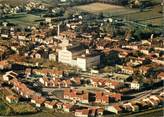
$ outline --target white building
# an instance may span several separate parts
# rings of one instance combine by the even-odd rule
[[[92,66],[96,66],[100,64],[100,54],[94,52],[90,53],[89,50],[85,50],[82,46],[75,46],[77,47],[73,47],[69,49],[65,48],[59,51],[58,56],[58,61],[64,63],[68,64],[72,66],[76,66],[84,71],[85,71],[89,68],[94,67]]]
[[[138,90],[142,88],[142,83],[136,82],[138,81],[134,81],[130,84],[130,88],[133,89]]]
[[[96,66],[100,64],[100,55],[82,55],[82,56],[77,58],[77,67],[81,68],[84,72],[85,71],[89,68],[92,68],[90,67]]]
[[[85,50],[82,46],[78,45],[79,46],[72,47],[67,49],[66,47],[58,52],[58,61],[64,63],[71,65],[73,64],[71,63],[74,63],[73,59],[74,61],[77,57],[78,56],[79,56],[85,52]]]
[[[56,61],[57,58],[55,53],[51,53],[50,55],[49,53],[49,60],[54,61]]]

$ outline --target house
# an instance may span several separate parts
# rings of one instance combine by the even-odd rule
[[[106,94],[102,92],[96,92],[95,98],[96,98],[95,102],[97,103],[101,103],[104,104],[109,103],[109,95]]]
[[[157,78],[162,79],[160,80],[164,80],[164,72],[160,72],[157,76]]]
[[[123,72],[127,74],[133,74],[134,72],[134,68],[133,68],[129,66],[123,66],[122,69]]]
[[[51,76],[55,78],[57,77],[60,78],[63,76],[63,71],[61,70],[47,69],[34,69],[33,72],[34,74],[41,75],[47,77],[47,75]]]
[[[132,81],[130,84],[130,88],[135,90],[139,90],[143,87],[143,83],[139,83],[138,81]]]
[[[70,103],[65,103],[64,105],[63,103],[63,108],[64,112],[69,112],[73,111],[73,105],[69,104]]]
[[[85,92],[87,93],[80,94],[82,95],[78,95],[80,99],[79,101],[82,103],[84,103],[88,104],[89,102],[89,93]]]
[[[40,96],[34,95],[31,100],[31,103],[33,103],[37,106],[35,107],[41,107],[44,103],[46,100],[45,98]]]
[[[78,117],[89,117],[89,110],[87,109],[80,109],[82,110],[77,109],[76,111],[75,109],[75,116]]]
[[[7,97],[6,95],[6,100],[10,103],[18,103],[19,98],[16,96],[12,95],[8,95]]]
[[[121,101],[123,95],[119,93],[109,93],[110,98],[111,100],[114,99],[114,101]]]
[[[60,87],[70,87],[71,85],[72,84],[70,80],[69,79],[67,80],[62,80],[60,84]]]
[[[63,107],[63,103],[61,102],[57,102],[56,106],[58,110],[59,109],[62,109]]]
[[[8,61],[4,60],[5,61],[0,61],[0,70],[9,69],[11,69],[11,65]]]
[[[122,112],[122,107],[121,109],[120,105],[116,104],[112,106],[106,106],[105,109],[106,110],[116,114],[120,114],[118,113]]]
[[[150,69],[151,68],[146,66],[142,66],[139,68],[139,72],[145,75],[147,72],[148,74],[148,72]]]
[[[124,83],[112,80],[111,80],[109,84],[109,88],[114,89],[118,89],[124,86]]]
[[[48,87],[49,81],[49,79],[47,78],[40,78],[39,81],[40,82],[45,86]]]
[[[64,99],[69,99],[76,102],[77,101],[83,103],[89,103],[91,101],[90,98],[91,96],[92,98],[92,94],[88,92],[81,90],[83,91],[78,91],[75,89],[65,89],[64,92]]]
[[[141,100],[149,105],[147,106],[151,106],[154,107],[158,105],[158,102],[152,98],[146,98]]]
[[[76,93],[78,92],[74,89],[64,89],[64,99],[70,99],[75,100],[77,95]]]
[[[89,117],[96,117],[94,116],[98,117],[96,116],[102,116],[104,111],[104,109],[103,108],[95,107],[90,107],[88,108],[89,112]]]
[[[32,69],[30,68],[26,68],[25,73],[25,74],[28,78],[31,74],[32,76]]]
[[[44,104],[46,108],[53,109],[56,107],[57,102],[55,101],[45,101]]]
[[[8,81],[12,79],[17,77],[19,75],[17,73],[12,71],[10,71],[6,72],[3,76],[3,80],[5,81]]]
[[[97,108],[96,113],[97,116],[102,116],[104,111],[104,109],[102,108]]]
[[[135,112],[139,111],[139,106],[131,103],[125,103],[124,105],[123,103],[123,108],[127,111],[131,112]]]
[[[53,61],[57,61],[57,55],[55,53],[51,53],[50,55],[49,53],[49,60]]]
[[[77,77],[78,78],[72,78],[70,79],[73,85],[79,85],[77,86],[81,85],[81,78]]]

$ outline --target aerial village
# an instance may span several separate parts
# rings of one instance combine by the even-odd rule
[[[96,15],[96,16],[85,13],[77,13],[72,10],[66,14],[66,18],[60,17],[61,18],[51,17],[52,14],[63,14],[64,11],[58,8],[52,8],[51,13],[43,17],[44,21],[39,21],[39,25],[27,26],[19,26],[7,21],[1,22],[0,27],[0,102],[4,102],[0,106],[0,110],[4,105],[8,105],[16,114],[25,114],[46,111],[53,113],[63,113],[68,114],[69,117],[97,117],[115,115],[125,116],[131,114],[153,109],[162,108],[164,103],[164,94],[163,90],[164,76],[164,38],[160,32],[154,32],[149,34],[141,35],[135,40],[133,35],[126,24],[126,21],[115,18],[106,17],[101,14]],[[6,14],[15,14],[23,12],[31,13],[35,10],[50,10],[43,4],[34,2],[30,2],[24,6],[15,6],[13,8],[6,4],[0,6],[3,10],[0,17],[5,17]],[[15,109],[16,106],[20,108],[19,105],[23,105],[26,110],[19,112],[19,109]]]

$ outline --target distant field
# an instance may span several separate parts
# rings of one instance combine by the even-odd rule
[[[160,12],[161,10],[161,6],[159,5],[155,6],[154,7],[150,9],[146,9],[145,11],[141,12],[134,13],[122,15],[120,15],[120,17],[124,17],[125,19],[125,17],[130,20],[137,21],[139,21],[143,23],[151,23],[157,25],[161,25],[162,15]]]
[[[97,14],[101,12],[103,12],[105,16],[112,16],[124,18],[129,19],[127,20],[138,21],[144,23],[151,23],[157,25],[161,25],[162,15],[163,14],[159,13],[161,10],[161,6],[159,5],[157,5],[152,8],[146,9],[142,12],[141,13],[139,9],[132,9],[127,7],[114,5],[109,4],[97,3],[91,3],[91,4],[76,6],[74,8],[80,11],[81,11]],[[155,0],[153,1],[159,2],[159,0]]]
[[[121,8],[121,10],[125,8],[121,6],[107,4],[99,3],[92,3],[90,4],[77,6],[78,9],[85,10],[89,12],[102,12],[108,10],[120,10]]]
[[[30,14],[22,13],[21,14],[17,14],[10,16],[4,20],[11,22],[12,23],[14,23],[20,25],[26,25],[24,26],[31,25],[29,26],[36,24],[37,24],[36,20],[41,20],[40,16]],[[0,19],[0,21],[3,21],[3,19]]]
[[[92,3],[90,4],[85,5],[75,6],[74,8],[79,10],[88,12],[93,13],[98,13],[102,12],[105,13],[117,13],[124,12],[128,12],[130,9],[123,6],[114,5],[102,3]]]

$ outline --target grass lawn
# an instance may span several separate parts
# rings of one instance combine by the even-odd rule
[[[6,116],[16,114],[23,114],[32,113],[36,113],[37,112],[35,108],[28,104],[23,104],[19,103],[15,104],[10,104],[1,98],[0,99],[0,116],[3,115],[1,116]]]
[[[13,110],[15,113],[22,114],[29,113],[33,113],[37,112],[35,108],[28,104],[23,104],[17,103],[19,104],[11,104],[11,106],[10,106]]]
[[[8,21],[9,21],[9,22],[17,24],[21,26],[23,25],[27,26],[30,25],[31,26],[39,23],[35,21],[37,20],[41,20],[40,16],[29,14],[23,13],[19,13],[21,14],[17,14],[8,16],[9,17],[4,19]],[[1,21],[3,21],[3,19],[0,20]]]
[[[162,17],[162,14],[158,12],[162,11],[161,10],[161,6],[159,5],[155,6],[153,8],[145,10],[146,11],[134,13],[122,15],[120,15],[120,17],[124,17],[125,19],[125,17],[130,20],[140,21],[144,23],[151,23],[155,24],[160,25]]]
[[[11,111],[11,109],[6,105],[2,99],[0,99],[0,116],[3,115],[3,116],[8,115],[10,115]]]

